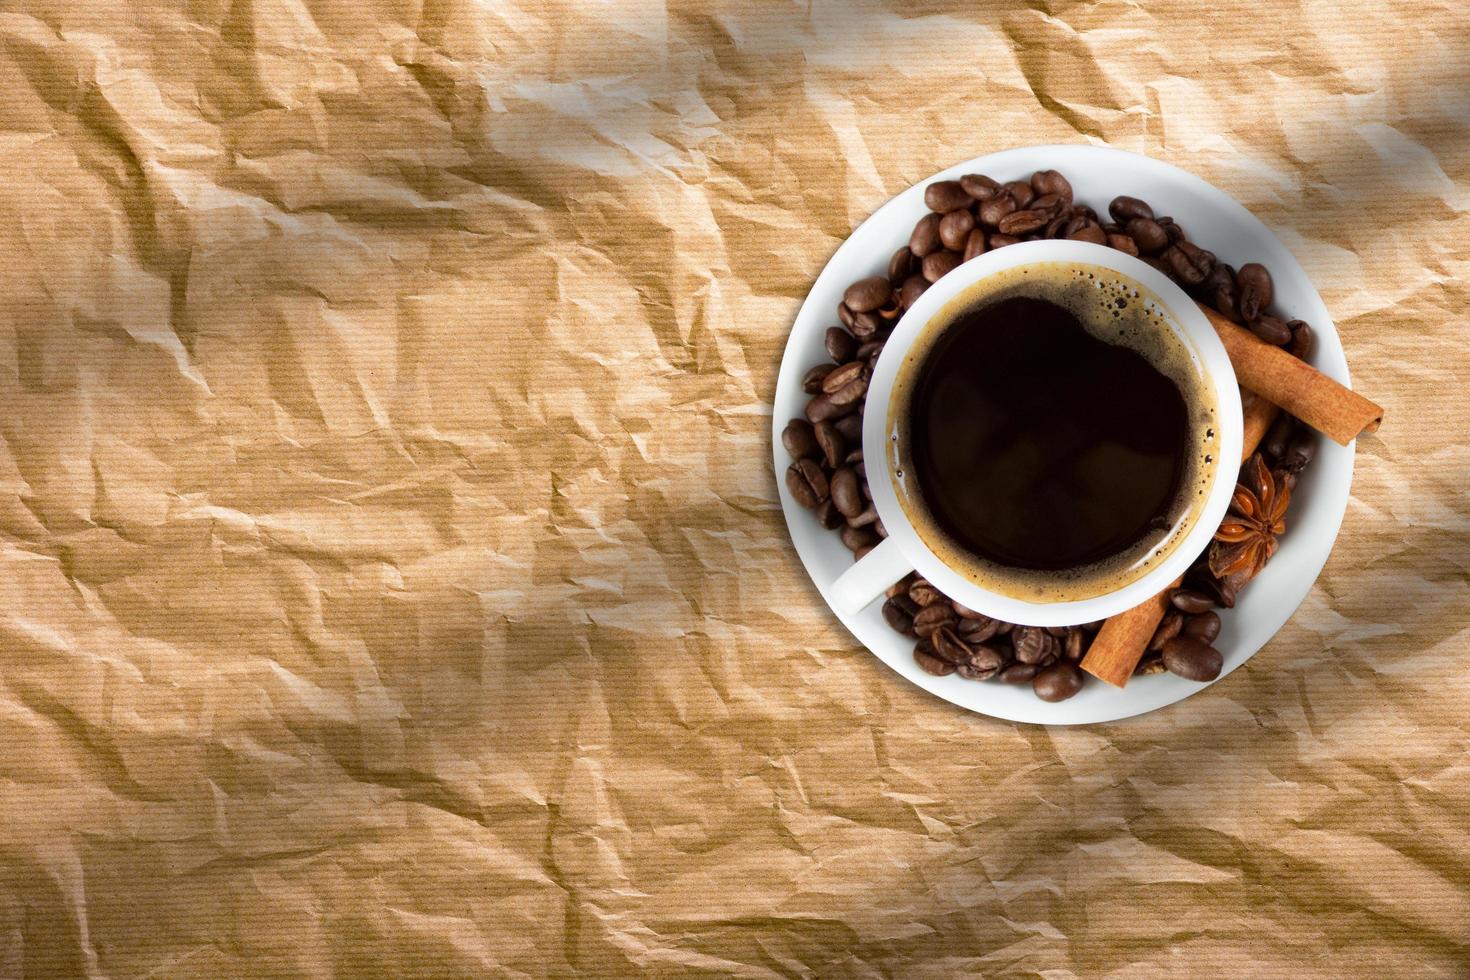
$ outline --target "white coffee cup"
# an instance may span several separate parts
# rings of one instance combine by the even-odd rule
[[[1242,446],[1242,409],[1233,368],[1219,338],[1198,306],[1166,276],[1138,259],[1117,250],[1084,242],[1046,240],[1020,243],[986,253],[963,264],[931,286],[902,317],[884,347],[869,382],[863,431],[864,460],[873,503],[889,536],[832,583],[828,596],[838,610],[848,614],[864,607],[909,572],[916,571],[946,595],[975,611],[1012,623],[1040,626],[1065,626],[1100,620],[1136,606],[1165,589],[1204,550],[1229,507]],[[1032,602],[985,587],[945,561],[921,538],[902,505],[892,446],[891,400],[905,355],[952,299],[997,273],[1041,263],[1097,266],[1130,280],[1159,302],[1166,327],[1174,331],[1192,356],[1216,408],[1220,458],[1208,473],[1205,502],[1185,535],[1143,573],[1112,591],[1082,599]]]

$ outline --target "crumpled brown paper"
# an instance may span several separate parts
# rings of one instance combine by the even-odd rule
[[[179,4],[13,3],[0,16],[0,284],[6,310],[0,366],[0,976],[37,977],[702,975],[715,976],[1459,976],[1470,967],[1469,431],[1464,314],[1470,295],[1470,17],[1452,4],[1006,5],[494,4],[452,0],[230,0]],[[1112,726],[1050,731],[971,716],[906,685],[857,645],[825,609],[789,547],[771,471],[769,404],[785,335],[808,285],[849,229],[895,192],[956,161],[1013,144],[1094,140],[1163,157],[1221,185],[1266,220],[1305,263],[1337,317],[1357,383],[1386,407],[1391,425],[1360,442],[1353,501],[1331,563],[1288,628],[1241,672],[1174,708]]]

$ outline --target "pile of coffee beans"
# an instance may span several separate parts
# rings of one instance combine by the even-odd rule
[[[972,680],[996,679],[1007,684],[1030,684],[1037,695],[1047,701],[1065,700],[1081,689],[1085,676],[1078,666],[1093,636],[1102,625],[1101,621],[1080,626],[1041,628],[1011,624],[973,611],[946,597],[925,580],[912,574],[889,589],[881,612],[888,626],[917,642],[913,653],[920,668],[939,677],[954,674]]]
[[[1069,239],[1109,246],[1137,257],[1168,276],[1194,298],[1300,358],[1309,354],[1312,329],[1301,320],[1284,320],[1271,312],[1274,295],[1271,274],[1257,262],[1235,269],[1192,242],[1172,217],[1156,215],[1147,202],[1124,195],[1111,200],[1106,219],[1090,207],[1074,201],[1072,185],[1060,172],[1047,170],[1004,183],[976,174],[930,184],[925,190],[926,213],[889,261],[886,272],[850,284],[836,310],[839,324],[828,328],[824,342],[830,361],[813,366],[802,379],[809,396],[804,415],[787,423],[781,440],[793,460],[784,477],[792,498],[814,512],[821,526],[836,531],[857,560],[888,535],[871,502],[861,443],[862,417],[873,366],[898,319],[936,280],[984,252],[1031,239]],[[1079,692],[1086,676],[1077,666],[1101,623],[1046,629],[1002,623],[966,609],[912,576],[890,588],[882,613],[891,628],[916,640],[915,661],[929,673],[1030,684],[1038,697],[1054,702]],[[1216,608],[1233,608],[1240,576],[1216,579],[1202,554],[1191,568],[1139,666],[1139,675],[1167,671],[1193,680],[1208,681],[1219,675],[1223,657],[1212,645],[1222,626]],[[1261,453],[1270,468],[1292,480],[1312,458],[1317,438],[1311,430],[1284,414],[1262,442]]]

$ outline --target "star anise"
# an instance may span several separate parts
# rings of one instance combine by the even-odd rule
[[[1227,515],[1214,536],[1208,562],[1211,573],[1221,579],[1240,573],[1248,580],[1260,572],[1277,548],[1277,537],[1285,531],[1284,517],[1291,499],[1291,488],[1284,474],[1274,474],[1266,465],[1260,453],[1253,455],[1244,468],[1245,482],[1237,483]]]

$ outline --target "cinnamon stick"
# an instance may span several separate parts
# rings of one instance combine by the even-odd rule
[[[1169,607],[1171,593],[1182,583],[1182,575],[1160,593],[1139,605],[1109,618],[1093,640],[1080,665],[1082,669],[1108,683],[1120,688],[1126,685]],[[1243,431],[1242,462],[1251,456],[1280,411],[1276,404],[1259,395],[1243,398]]]
[[[1199,304],[1225,346],[1240,385],[1262,396],[1344,446],[1362,433],[1376,431],[1384,414],[1381,407],[1324,374],[1282,348],[1269,344],[1210,308]]]

